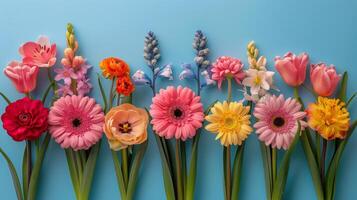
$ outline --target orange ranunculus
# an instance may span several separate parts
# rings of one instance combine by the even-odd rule
[[[115,77],[128,76],[130,71],[129,65],[124,61],[118,58],[113,57],[109,57],[102,60],[99,65],[105,78],[113,79]]]
[[[149,120],[148,113],[144,109],[138,108],[131,104],[125,103],[113,108],[107,113],[105,117],[104,132],[108,140],[111,149],[116,151],[122,149],[126,148],[131,145],[140,144],[147,140],[147,128]]]
[[[129,76],[122,76],[124,77],[119,77],[117,81],[117,85],[116,89],[118,93],[123,95],[128,96],[134,91],[135,87],[131,80]]]

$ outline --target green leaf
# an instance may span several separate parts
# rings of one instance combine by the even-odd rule
[[[231,197],[232,200],[239,199],[240,180],[242,170],[242,166],[244,154],[245,143],[242,144],[242,145],[237,148],[233,166],[233,172],[232,189],[232,193]]]
[[[289,169],[290,161],[291,156],[296,146],[299,139],[301,127],[300,123],[299,123],[297,132],[296,133],[295,137],[288,150],[286,151],[284,156],[282,160],[278,175],[276,180],[274,183],[273,191],[272,195],[272,199],[275,200],[281,200],[284,192],[287,178]]]
[[[97,74],[97,79],[100,90],[102,97],[104,105],[104,108],[103,109],[106,114],[107,111],[107,107],[108,109],[107,102],[107,98],[102,84],[101,79],[99,74]]]
[[[69,170],[72,183],[75,194],[76,194],[76,198],[79,199],[79,188],[80,190],[79,176],[76,167],[74,153],[72,149],[65,149],[66,157],[67,162]]]
[[[325,190],[326,192],[326,200],[333,200],[335,187],[335,183],[336,175],[342,155],[346,145],[354,130],[357,125],[357,121],[356,119],[351,125],[347,134],[347,138],[342,141],[338,147],[331,161],[327,172],[326,181],[326,186]]]
[[[266,198],[267,200],[271,200],[272,195],[273,185],[271,170],[272,169],[271,164],[271,154],[270,147],[268,147],[263,143],[265,142],[260,142],[260,146],[262,157],[264,171],[265,179]]]
[[[45,102],[49,93],[51,89],[54,84],[54,82],[50,82],[50,83],[46,89],[43,95],[42,100],[41,100],[44,105],[45,103]]]
[[[124,182],[123,175],[120,162],[118,157],[117,152],[112,150],[112,157],[114,165],[115,172],[116,174],[117,182],[118,184],[121,197],[121,199],[125,200],[127,196],[126,187]]]
[[[357,95],[357,92],[355,92],[348,100],[346,104],[346,108],[347,107],[351,104],[349,103],[353,103],[352,102]]]
[[[101,143],[101,141],[100,141],[92,147],[91,148],[87,161],[84,167],[83,176],[81,181],[79,182],[81,183],[80,188],[80,198],[83,200],[87,200],[89,197],[89,195],[91,187],[95,169],[97,158],[98,157]]]
[[[0,95],[9,105],[11,102],[7,96],[1,92],[0,91]]]
[[[27,197],[28,191],[29,179],[28,181],[29,176],[28,171],[28,164],[27,166],[28,161],[27,146],[24,151],[22,165],[22,178],[23,182],[22,183],[23,189],[23,193],[24,197]]]
[[[343,77],[341,83],[340,89],[338,97],[341,101],[346,102],[347,85],[348,79],[348,73],[346,72],[344,72]]]
[[[29,185],[28,194],[27,200],[34,200],[36,199],[36,195],[38,182],[38,177],[39,177],[43,161],[46,153],[51,136],[47,133],[41,146],[40,150],[33,167],[32,171]]]
[[[128,187],[127,192],[127,196],[126,200],[132,200],[134,196],[137,181],[137,177],[140,169],[141,163],[147,148],[148,143],[146,140],[144,143],[139,145],[139,148],[135,155],[132,166],[130,172]]]
[[[0,148],[0,153],[2,154],[6,161],[12,177],[14,187],[16,192],[17,198],[19,200],[23,200],[22,192],[21,189],[21,185],[15,168],[12,162],[8,156],[3,150],[4,149]]]
[[[169,162],[170,162],[166,157],[164,150],[163,144],[162,144],[160,136],[159,137],[156,133],[155,136],[156,140],[159,150],[161,159],[163,174],[164,183],[166,195],[166,199],[175,200],[175,193],[171,171],[169,167]]]

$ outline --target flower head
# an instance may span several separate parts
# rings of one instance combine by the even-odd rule
[[[153,102],[150,107],[150,113],[152,117],[151,123],[156,134],[167,139],[175,138],[180,139],[184,141],[188,138],[194,137],[198,128],[202,127],[202,123],[204,118],[203,107],[202,103],[200,101],[200,96],[196,96],[194,92],[189,88],[180,86],[176,88],[170,86],[165,89],[161,89],[159,93],[153,98]]]
[[[349,113],[345,107],[345,103],[337,99],[331,99],[323,97],[318,97],[317,102],[309,105],[307,110],[308,122],[309,126],[313,129],[317,131],[324,139],[328,140],[332,140],[337,138],[341,139],[345,139],[349,126],[350,120]]]
[[[192,69],[192,68],[191,64],[182,64],[181,66],[183,69],[179,76],[180,81],[181,80],[188,79],[194,79],[195,77],[195,75]]]
[[[138,70],[133,74],[132,79],[135,85],[151,85],[152,82],[149,76],[145,74],[145,72],[141,70]]]
[[[51,108],[48,118],[49,126],[49,132],[55,140],[56,142],[60,144],[62,148],[71,148],[75,150],[89,149],[93,145],[101,139],[104,122],[104,114],[100,105],[96,103],[93,98],[78,96],[74,95],[72,96],[66,96],[61,98],[57,100]]]
[[[161,68],[156,68],[155,71],[155,75],[157,72],[158,76],[169,79],[169,80],[173,80],[172,69],[172,65],[170,64],[168,64],[166,65]]]
[[[232,78],[239,84],[241,84],[241,81],[245,78],[245,74],[243,70],[243,66],[244,66],[241,60],[231,57],[225,56],[220,56],[212,65],[212,70],[211,68],[212,74],[212,79],[218,82],[218,87],[221,88],[222,82],[227,78]]]
[[[207,38],[203,33],[202,31],[198,30],[195,34],[193,44],[192,44],[194,49],[196,50],[196,55],[194,59],[198,67],[206,67],[210,65],[210,61],[208,59],[209,50],[207,47]]]
[[[28,93],[35,89],[36,87],[37,79],[39,71],[39,68],[36,66],[30,66],[20,63],[16,61],[12,61],[4,70],[4,74],[10,79],[16,88],[17,91],[21,93]]]
[[[276,96],[274,95],[270,96],[270,95],[261,99],[256,105],[253,115],[257,118],[257,122],[254,124],[254,128],[256,128],[256,133],[258,134],[259,140],[263,141],[266,145],[270,145],[274,148],[283,149],[288,149],[293,140],[298,129],[298,123],[300,123],[302,131],[308,124],[302,119],[305,117],[306,113],[300,111],[302,105],[295,100],[291,98],[285,99],[283,95]]]
[[[128,76],[130,72],[130,69],[128,64],[124,61],[118,58],[110,57],[109,58],[103,59],[100,63],[99,65],[102,71],[104,77],[111,79],[112,79],[115,77]]]
[[[314,90],[319,96],[325,96],[323,97],[331,96],[335,90],[341,77],[337,73],[335,67],[332,65],[328,66],[324,63],[321,63],[317,64],[311,64],[310,73],[311,82]]]
[[[306,76],[306,68],[309,61],[309,56],[305,53],[303,53],[297,56],[294,54],[290,52],[288,52],[282,57],[277,56],[275,59],[275,66],[277,70],[287,84],[294,87],[301,85],[305,80]]]
[[[243,80],[242,84],[245,86],[250,87],[251,94],[254,95],[258,94],[261,89],[268,91],[270,88],[272,83],[270,83],[274,74],[274,72],[268,71],[259,71],[255,69],[248,69],[246,73],[247,75],[247,77]]]
[[[33,100],[27,97],[26,97],[9,104],[6,108],[5,113],[2,114],[1,118],[3,125],[3,127],[12,138],[16,141],[30,140],[34,140],[40,137],[42,133],[46,131],[48,126],[47,120],[48,112],[49,112],[47,108],[45,108],[41,101],[37,100]]]
[[[147,64],[150,68],[156,68],[156,66],[160,58],[160,52],[158,44],[158,40],[156,38],[155,34],[151,31],[150,31],[145,38],[144,45],[144,59],[146,60]]]
[[[131,145],[140,144],[146,141],[147,139],[148,114],[144,109],[138,108],[133,105],[125,103],[113,108],[109,111],[105,117],[104,131],[109,143],[111,149],[116,151],[121,149],[126,148]]]
[[[135,87],[131,80],[129,76],[122,76],[124,77],[119,77],[117,81],[117,85],[116,89],[118,93],[123,95],[126,96],[130,96],[130,95],[135,89]]]
[[[217,134],[216,139],[220,139],[222,145],[226,146],[233,145],[241,145],[242,143],[248,136],[252,131],[250,124],[249,106],[245,106],[241,103],[235,102],[229,102],[225,101],[223,103],[219,102],[214,105],[211,110],[212,114],[206,116],[206,120],[210,123],[205,127],[206,130],[211,132]]]
[[[27,65],[33,66],[44,67],[50,67],[54,65],[56,61],[56,44],[51,44],[49,40],[46,36],[40,36],[37,42],[28,42],[22,45],[19,49],[19,51],[23,58],[22,62]]]
[[[216,83],[216,81],[212,80],[211,77],[211,72],[208,70],[203,70],[201,73],[201,74],[204,78],[205,81],[202,85],[201,83],[201,87],[203,87],[211,85],[215,85]]]

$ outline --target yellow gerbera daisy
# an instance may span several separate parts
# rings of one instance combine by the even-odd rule
[[[345,103],[337,99],[331,99],[323,97],[318,97],[317,102],[310,104],[307,110],[308,116],[308,123],[310,127],[318,132],[321,136],[327,140],[332,140],[337,138],[344,139],[349,128],[349,121],[350,123],[349,113],[345,107]]]
[[[250,124],[249,106],[243,106],[242,103],[234,102],[227,103],[229,102],[224,101],[224,103],[218,102],[213,106],[211,110],[212,113],[204,118],[210,123],[204,128],[207,130],[217,135],[215,140],[220,139],[222,145],[226,146],[233,145],[241,145],[242,143],[248,136],[252,131]]]

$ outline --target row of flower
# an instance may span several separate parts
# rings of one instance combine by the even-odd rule
[[[342,77],[337,73],[334,66],[321,63],[310,65],[310,79],[312,90],[304,84],[309,60],[307,53],[296,55],[290,52],[281,57],[275,57],[275,66],[285,83],[294,88],[295,98],[283,96],[274,84],[274,72],[267,69],[267,62],[265,56],[261,56],[253,41],[246,46],[249,66],[246,70],[241,60],[233,57],[221,56],[211,63],[208,58],[210,51],[207,46],[207,38],[201,31],[197,31],[194,37],[193,47],[195,51],[194,64],[183,64],[179,78],[193,81],[197,84],[195,93],[191,88],[180,86],[157,90],[155,82],[159,78],[173,79],[171,65],[160,65],[160,54],[158,40],[151,31],[145,38],[144,49],[144,58],[150,70],[150,76],[141,69],[130,75],[130,66],[123,60],[112,57],[104,59],[99,64],[103,77],[111,81],[109,92],[103,87],[99,74],[97,81],[102,97],[102,105],[98,104],[95,99],[88,96],[92,87],[87,74],[91,67],[83,56],[77,55],[79,46],[72,25],[68,23],[66,35],[67,43],[61,63],[62,67],[54,68],[55,76],[52,76],[52,68],[56,63],[56,44],[51,44],[47,37],[42,36],[35,42],[27,42],[20,47],[19,52],[23,61],[12,61],[4,70],[5,75],[10,79],[18,92],[24,94],[24,98],[11,102],[4,93],[0,94],[8,104],[1,118],[5,131],[17,142],[26,142],[23,158],[22,175],[22,184],[14,166],[7,154],[0,148],[0,152],[4,157],[10,170],[18,200],[35,200],[41,166],[51,137],[64,149],[76,198],[80,200],[88,200],[103,132],[107,138],[111,151],[121,198],[127,200],[133,199],[138,175],[143,157],[147,148],[148,128],[150,124],[154,133],[161,159],[164,184],[167,200],[193,200],[194,196],[200,135],[205,119],[207,123],[204,128],[215,135],[223,147],[223,158],[224,196],[226,200],[238,198],[244,151],[246,138],[254,131],[258,134],[264,167],[266,191],[266,198],[275,200],[282,199],[288,173],[290,159],[298,141],[301,140],[310,169],[318,200],[334,200],[336,172],[345,146],[357,123],[351,121],[347,108],[356,94],[347,100],[346,95],[347,81],[348,77],[346,71]],[[227,81],[227,100],[222,102],[216,101],[205,109],[201,101],[200,93],[205,87],[217,85],[219,89]],[[153,95],[152,103],[149,110],[132,105],[132,94],[137,86],[146,86],[151,88]],[[47,70],[49,83],[41,99],[34,99],[31,93],[37,86],[39,70]],[[316,102],[309,103],[306,110],[302,100],[299,96],[299,88],[302,84],[316,98]],[[233,81],[245,95],[243,100],[235,100],[232,96]],[[285,150],[279,167],[277,160],[279,149]],[[328,146],[334,149],[330,160],[326,155]],[[187,145],[192,145],[190,152],[186,151]],[[335,91],[340,83],[339,92]],[[333,147],[327,143],[336,143]]]

